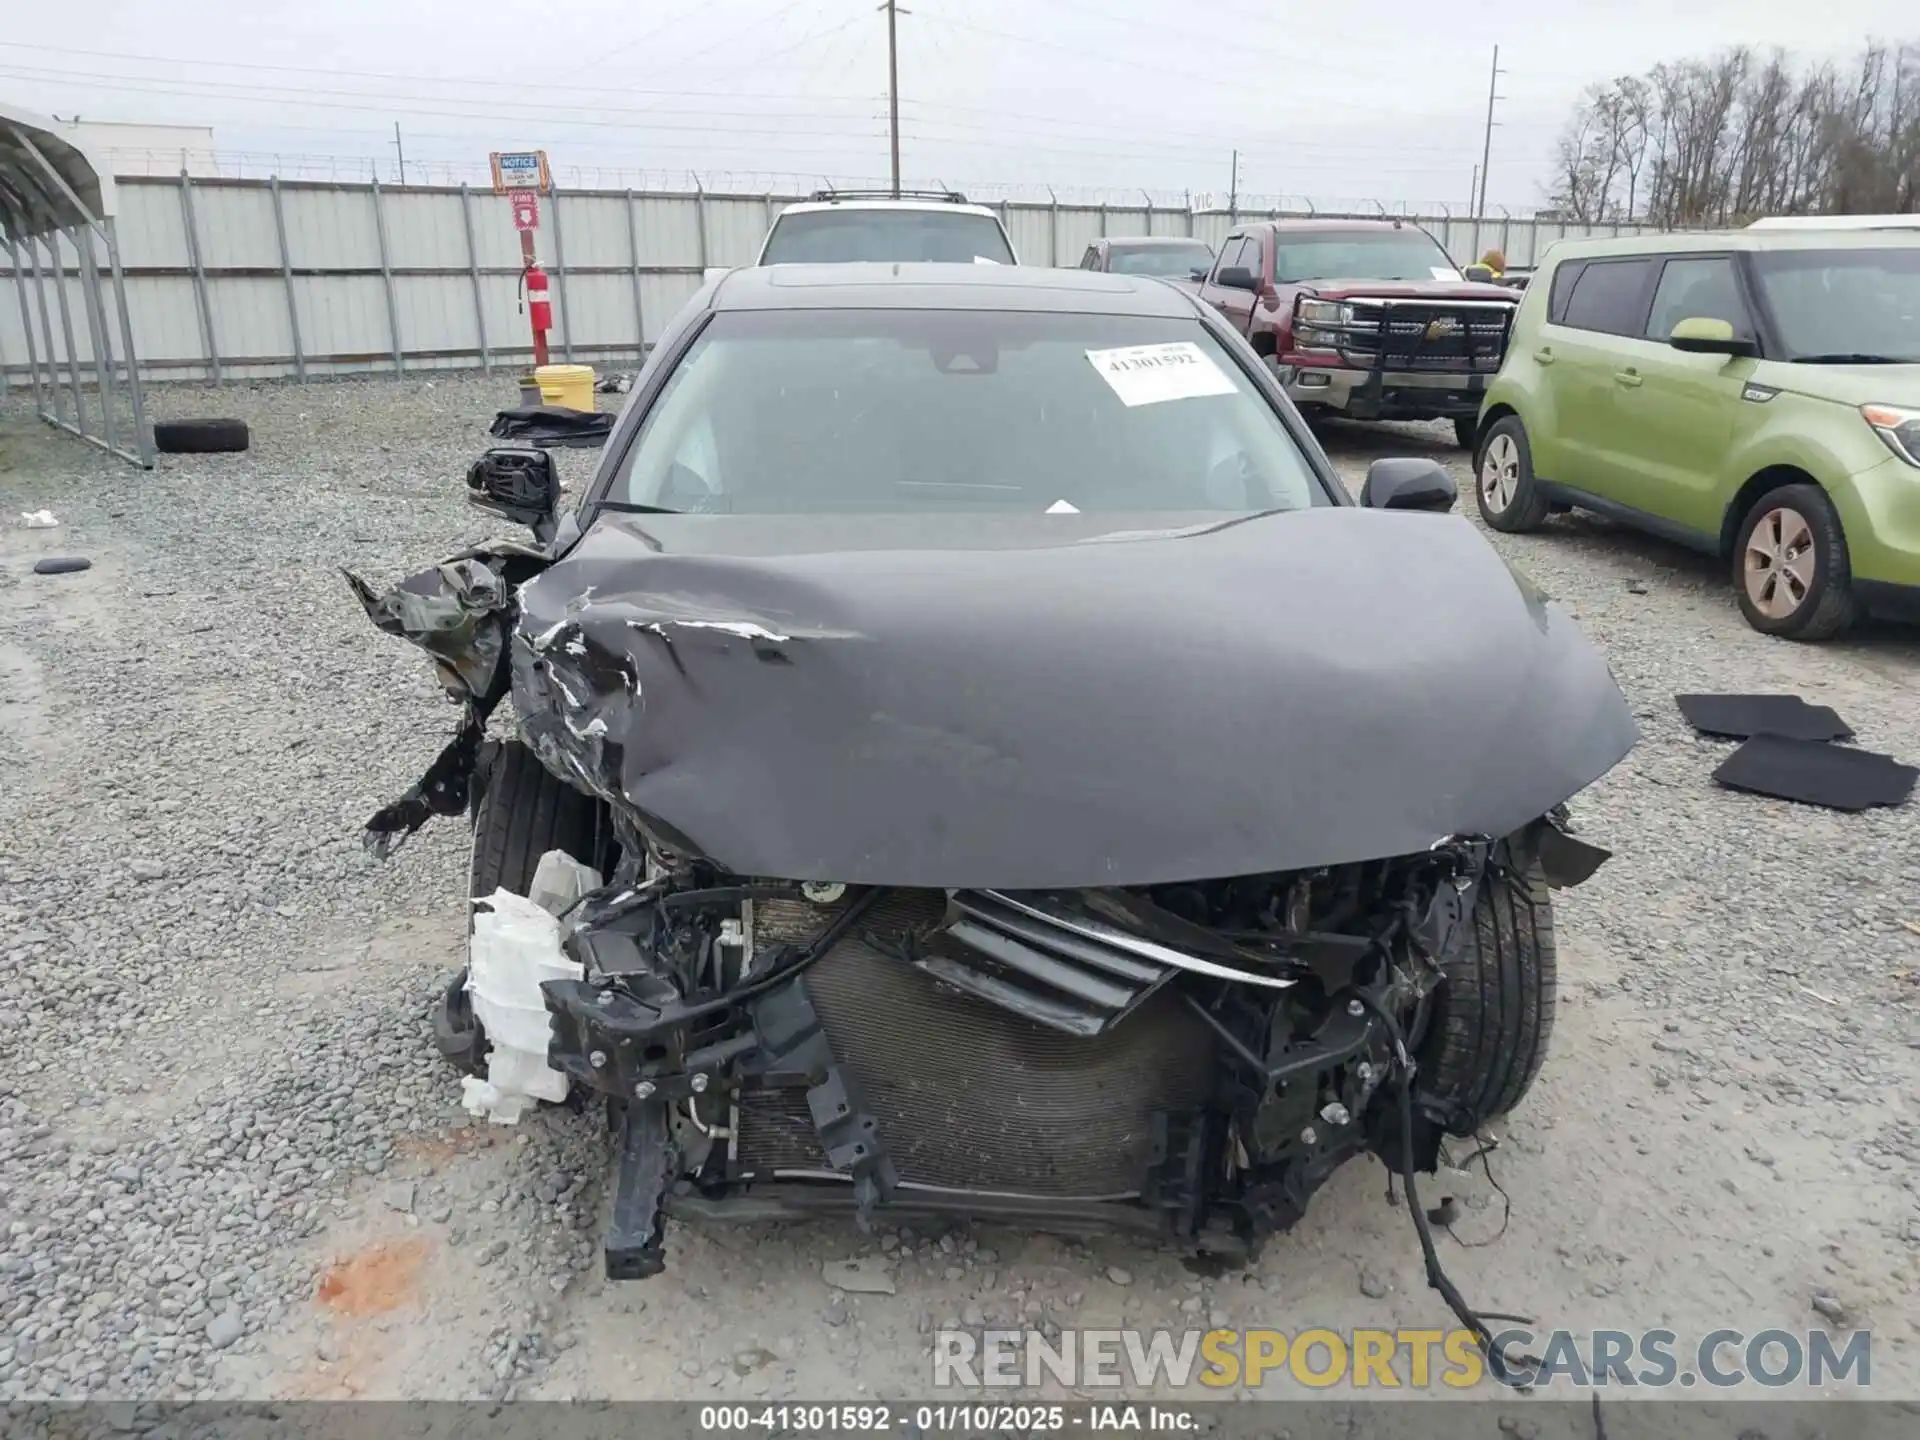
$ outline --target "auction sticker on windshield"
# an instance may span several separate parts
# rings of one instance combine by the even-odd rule
[[[1209,356],[1191,341],[1087,351],[1088,360],[1126,406],[1133,407],[1177,399],[1232,394],[1234,385]]]

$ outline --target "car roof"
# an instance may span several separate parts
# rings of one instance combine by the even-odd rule
[[[977,215],[998,220],[996,213],[990,208],[975,204],[937,200],[851,199],[801,202],[788,205],[781,214],[799,214],[857,210],[878,210]]]
[[[1124,246],[1138,248],[1147,248],[1185,246],[1207,246],[1208,242],[1197,236],[1122,236],[1102,237],[1097,243],[1110,248]]]
[[[1712,230],[1583,239],[1565,239],[1552,242],[1542,261],[1550,261],[1695,252],[1762,251],[1832,249],[1920,248],[1920,231],[1892,229],[1884,230],[1838,229],[1768,229]]]
[[[708,305],[718,312],[798,309],[1003,310],[1193,319],[1197,313],[1194,301],[1182,290],[1153,278],[1054,268],[944,263],[845,262],[822,264],[788,264],[738,268],[717,283]]]

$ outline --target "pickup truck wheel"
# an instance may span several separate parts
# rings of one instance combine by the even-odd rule
[[[1479,432],[1479,421],[1477,416],[1471,417],[1456,417],[1453,422],[1455,439],[1458,447],[1471,453],[1475,451]]]
[[[1764,633],[1802,641],[1821,641],[1840,635],[1856,621],[1861,610],[1852,592],[1850,562],[1842,524],[1827,495],[1815,484],[1803,483],[1781,486],[1758,499],[1740,525],[1733,554],[1733,583],[1740,607],[1750,626]]]
[[[1476,500],[1481,517],[1491,528],[1508,533],[1522,533],[1536,529],[1545,520],[1550,505],[1538,492],[1532,471],[1530,447],[1524,426],[1516,414],[1500,418],[1479,437],[1476,465]]]
[[[1418,1054],[1423,1103],[1439,1113],[1447,1129],[1456,1135],[1471,1135],[1483,1122],[1512,1110],[1529,1090],[1543,1063],[1553,1029],[1557,1002],[1557,951],[1550,894],[1538,860],[1518,869],[1509,846],[1501,845],[1477,894],[1471,924],[1439,962],[1445,979],[1434,993],[1431,1014]]]
[[[541,856],[556,848],[589,865],[598,865],[604,815],[602,803],[573,789],[548,772],[530,748],[516,740],[503,743],[487,776],[475,820],[468,890],[470,900],[489,896],[499,887],[524,896],[529,890]],[[473,1015],[465,988],[467,970],[463,965],[449,984],[434,1012],[434,1042],[442,1055],[464,1073],[484,1076],[487,1048],[484,1031]],[[472,931],[472,905],[468,904],[468,934]]]

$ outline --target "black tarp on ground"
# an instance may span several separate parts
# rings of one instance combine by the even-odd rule
[[[1812,705],[1794,694],[1685,694],[1674,697],[1684,717],[1697,732],[1712,736],[1739,739],[1765,734],[1809,741],[1852,740],[1853,732],[1832,708]]]
[[[610,412],[583,412],[562,407],[530,406],[499,411],[489,431],[492,436],[541,447],[547,446],[590,448],[604,445],[617,416]]]
[[[1846,811],[1902,804],[1911,796],[1919,770],[1877,753],[1803,739],[1763,733],[1745,741],[1714,773],[1713,778],[1724,787]]]

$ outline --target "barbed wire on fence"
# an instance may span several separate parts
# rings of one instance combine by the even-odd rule
[[[1216,189],[1071,185],[981,180],[949,176],[922,176],[902,182],[913,187],[939,186],[958,190],[983,203],[1085,205],[1137,211],[1144,208],[1244,215],[1347,215],[1471,217],[1473,207],[1464,200],[1418,200],[1297,193],[1227,194]],[[260,179],[419,186],[491,185],[491,168],[487,160],[407,159],[403,170],[394,156],[320,154],[280,151],[188,151],[110,147],[99,152],[117,176],[173,177],[185,170],[195,178]],[[660,192],[697,191],[715,195],[805,194],[823,188],[885,189],[890,182],[885,175],[765,170],[698,170],[563,164],[552,167],[553,180],[561,189]],[[1557,219],[1551,211],[1490,205],[1489,219]]]

